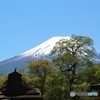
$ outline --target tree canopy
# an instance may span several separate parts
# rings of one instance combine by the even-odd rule
[[[95,56],[96,52],[94,46],[93,40],[91,38],[83,36],[72,35],[70,39],[69,40],[63,39],[62,39],[56,43],[56,44],[51,52],[51,55],[55,54],[57,55],[56,58],[53,59],[53,62],[57,68],[58,66],[62,72],[66,73],[66,76],[69,80],[69,92],[72,91],[76,90],[77,89],[77,85],[78,85],[82,84],[85,80],[83,76],[84,76],[83,74],[85,70],[86,70],[90,67],[91,67],[93,63],[92,62],[92,61]],[[78,100],[78,98],[74,98],[74,100]]]

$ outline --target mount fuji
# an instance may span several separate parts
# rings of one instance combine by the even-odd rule
[[[27,66],[29,62],[35,60],[43,58],[50,59],[52,59],[52,56],[49,55],[51,51],[55,45],[55,43],[61,39],[70,39],[70,37],[68,36],[64,37],[63,36],[59,37],[53,37],[39,45],[25,52],[11,58],[0,62],[0,70],[2,70],[4,74],[12,72],[15,68],[19,69],[23,68],[27,70]]]
[[[10,73],[16,68],[18,69],[25,68],[23,69],[27,70],[27,65],[28,65],[30,61],[37,60],[42,58],[51,59],[54,57],[49,55],[51,51],[55,45],[55,43],[59,41],[61,39],[68,39],[69,41],[70,37],[68,36],[64,36],[66,37],[61,36],[59,37],[53,37],[41,44],[27,51],[16,56],[6,60],[0,62],[0,70],[4,71],[1,73],[6,74]],[[93,60],[97,63],[100,63],[100,53],[97,53],[97,59]]]

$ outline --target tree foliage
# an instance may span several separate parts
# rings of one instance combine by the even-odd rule
[[[96,84],[100,84],[100,64],[95,64],[97,65],[92,66],[94,67],[88,68],[89,69],[85,71],[84,75],[87,76],[86,79],[87,83],[89,83],[91,85]]]
[[[7,80],[7,76],[6,75],[4,76],[0,76],[0,87],[2,87],[4,82]]]
[[[84,76],[83,74],[86,69],[91,66],[92,66],[92,58],[96,57],[95,56],[95,52],[96,53],[94,48],[93,45],[93,40],[91,38],[83,36],[72,35],[72,36],[69,40],[63,39],[61,39],[61,40],[57,42],[55,46],[51,52],[51,55],[56,54],[57,56],[57,57],[53,59],[53,64],[54,62],[55,66],[59,67],[62,72],[66,73],[66,76],[69,80],[69,88],[70,86],[69,92],[77,89],[77,86],[75,85],[79,85],[82,84],[85,80],[83,76]],[[75,97],[74,100],[76,100]]]
[[[31,62],[28,66],[29,70],[29,74],[30,72],[33,76],[33,78],[34,76],[36,80],[35,81],[35,86],[39,87],[42,93],[43,96],[45,89],[45,84],[47,76],[49,75],[52,68],[51,63],[50,61],[43,59],[42,60],[38,60]]]
[[[51,55],[56,54],[57,54],[57,59],[56,57],[53,61],[55,62],[55,65],[60,67],[61,71],[72,70],[73,73],[76,72],[75,67],[80,66],[86,66],[90,64],[88,63],[92,61],[90,61],[95,55],[95,50],[93,46],[93,40],[91,38],[83,36],[72,35],[72,36],[69,40],[63,39],[62,39],[58,42],[57,42],[55,46],[51,52]]]

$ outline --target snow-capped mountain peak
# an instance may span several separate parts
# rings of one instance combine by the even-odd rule
[[[47,41],[43,43],[38,46],[36,46],[36,47],[29,50],[21,54],[20,55],[21,59],[23,57],[31,56],[35,57],[39,56],[43,56],[49,54],[55,45],[55,43],[59,41],[61,39],[70,39],[70,37],[68,36],[64,36],[66,37],[62,36],[56,37],[58,36],[54,37],[53,37],[48,40]]]
[[[15,68],[16,66],[17,68],[18,69],[25,68],[28,64],[30,61],[36,60],[41,58],[41,57],[49,59],[51,59],[50,56],[48,56],[55,45],[55,43],[59,41],[61,39],[70,39],[70,37],[68,36],[55,36],[57,37],[53,37],[39,45],[27,51],[16,56],[6,60],[0,62],[0,70],[4,71],[4,73],[8,73],[12,72]]]
[[[30,63],[28,62],[43,58],[50,59],[52,59],[52,56],[49,55],[54,46],[55,46],[56,42],[57,42],[62,39],[66,39],[68,40],[72,37],[66,36],[55,36],[57,37],[53,37],[39,45],[27,51],[16,56],[9,59],[5,60],[1,62],[0,63],[0,70],[2,70],[3,74],[6,74],[12,72],[17,66],[17,69],[19,69],[23,68],[27,70],[27,67],[26,66]],[[95,59],[95,62],[100,63],[100,55],[98,52],[97,57],[98,55],[98,59]]]

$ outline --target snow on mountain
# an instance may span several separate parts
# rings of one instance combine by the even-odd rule
[[[31,61],[43,58],[50,59],[52,59],[52,56],[49,56],[49,55],[51,51],[55,45],[55,43],[59,41],[61,39],[68,39],[69,41],[70,37],[68,36],[63,37],[65,36],[63,36],[59,36],[61,37],[53,37],[51,38],[45,42],[27,51],[23,53],[19,54],[19,55],[3,61],[1,62],[0,63],[0,70],[2,70],[4,75],[5,74],[12,72],[15,68],[19,69],[24,68],[26,70],[27,70],[27,66],[29,63]],[[95,63],[100,63],[100,53],[97,53],[97,58],[95,59],[94,60]]]
[[[98,64],[99,63],[100,65],[100,53],[97,52],[96,59],[95,58],[93,62],[96,64]]]
[[[51,51],[55,45],[55,43],[59,41],[61,39],[70,39],[70,37],[68,36],[63,37],[65,36],[60,36],[58,37],[53,37],[45,42],[41,44],[40,45],[33,48],[19,55],[3,61],[1,62],[0,63],[0,70],[1,70],[5,71],[2,73],[8,73],[12,71],[17,67],[18,69],[21,68],[26,67],[30,61],[38,59],[42,58],[41,57],[50,59],[50,56],[49,55]]]
[[[67,36],[65,37],[54,37],[50,39],[36,47],[21,54],[20,56],[22,57],[33,56],[33,57],[42,56],[49,54],[50,54],[50,52],[53,48],[54,47],[56,42],[63,38],[64,39],[69,39],[71,38]]]

